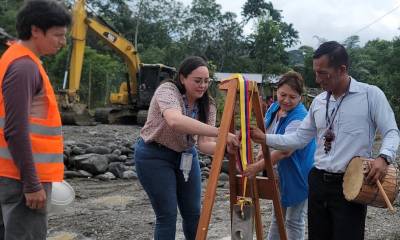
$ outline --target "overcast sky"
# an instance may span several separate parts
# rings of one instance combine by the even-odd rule
[[[342,41],[348,37],[355,34],[360,36],[361,43],[364,44],[366,41],[378,38],[381,39],[391,40],[396,36],[400,36],[400,0],[301,0],[272,0],[275,9],[282,10],[283,20],[288,23],[292,23],[299,34],[301,45],[308,45],[313,47],[317,47],[318,43],[316,36],[330,40]],[[222,6],[222,10],[234,12],[239,16],[242,10],[242,7],[246,0],[216,0],[216,2]],[[179,0],[188,5],[192,0]],[[387,15],[378,21],[377,20],[386,14]],[[245,32],[250,32],[248,28]]]

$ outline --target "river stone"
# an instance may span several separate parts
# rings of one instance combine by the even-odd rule
[[[112,152],[118,149],[119,148],[117,144],[113,143],[109,143],[108,142],[107,147],[111,149]]]
[[[90,144],[82,143],[77,143],[76,146],[82,148],[82,149],[86,149],[92,146]]]
[[[121,150],[117,149],[114,149],[112,152],[112,154],[119,155],[117,156],[121,155]]]
[[[203,178],[207,179],[209,176],[209,172],[202,172],[201,175]]]
[[[125,170],[125,166],[122,163],[118,162],[114,162],[110,163],[108,168],[109,170],[109,172],[113,173],[116,177],[121,178],[123,177],[123,174]]]
[[[89,153],[103,154],[107,154],[111,153],[111,149],[107,147],[101,146],[93,146],[95,147],[90,147],[86,149],[86,152]]]
[[[199,164],[200,168],[206,167],[206,165],[203,160],[202,158],[200,161],[199,159]]]
[[[82,174],[83,177],[89,178],[93,177],[93,174],[90,173],[84,170],[78,170],[79,173]]]
[[[119,157],[119,161],[122,162],[126,162],[128,158],[126,155],[120,155]]]
[[[210,166],[212,161],[212,159],[208,156],[203,158],[203,162],[204,162],[206,166]]]
[[[64,145],[67,146],[69,146],[76,145],[76,141],[70,140],[66,140],[65,142],[64,140]]]
[[[72,149],[72,154],[76,155],[80,155],[85,154],[86,150],[77,146],[74,146]]]
[[[219,177],[219,181],[229,181],[229,175],[225,173],[220,173]]]
[[[85,170],[95,175],[103,173],[107,171],[108,167],[108,159],[104,155],[100,155],[96,154],[84,160],[76,162],[77,164],[76,166],[80,169]]]
[[[124,172],[123,171],[122,178],[125,179],[136,179],[138,178],[136,172],[132,171],[133,170],[129,170]]]
[[[71,155],[72,151],[71,147],[66,146],[65,148],[64,146],[64,150],[63,153],[69,157]]]
[[[83,177],[82,176],[82,174],[80,172],[76,171],[66,170],[68,171],[64,171],[64,176],[66,179],[71,178]]]
[[[105,181],[117,179],[116,178],[114,174],[110,172],[105,172],[107,173],[97,175],[95,178],[98,179]]]
[[[123,147],[119,150],[121,150],[121,154],[126,155],[133,154],[134,151],[130,148],[126,147]]]
[[[91,153],[89,154],[78,155],[71,158],[72,163],[73,162],[77,162],[87,159],[92,156],[96,156],[98,154]]]
[[[117,155],[112,153],[110,154],[103,155],[107,157],[109,163],[118,162],[122,162],[119,155]]]

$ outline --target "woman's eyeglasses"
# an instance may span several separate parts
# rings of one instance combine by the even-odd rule
[[[210,82],[210,79],[204,79],[196,78],[195,80],[194,78],[194,83],[199,86],[206,85],[204,86],[209,86]]]

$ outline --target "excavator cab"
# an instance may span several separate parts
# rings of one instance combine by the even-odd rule
[[[139,69],[136,76],[136,85],[128,75],[126,82],[122,83],[118,93],[111,93],[110,98],[110,104],[111,106],[103,108],[97,108],[95,114],[95,118],[97,122],[106,123],[129,123],[134,122],[142,126],[146,122],[148,109],[153,95],[158,86],[165,80],[173,78],[176,72],[175,68],[160,64],[144,64],[139,64]],[[137,89],[130,89],[135,87]]]
[[[140,64],[140,68],[138,80],[138,86],[137,109],[147,109],[149,106],[152,97],[156,89],[162,81],[173,78],[176,71],[175,68],[167,66],[160,64]]]

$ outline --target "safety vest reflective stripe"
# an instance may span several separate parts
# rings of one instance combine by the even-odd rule
[[[46,182],[61,181],[63,178],[64,167],[63,158],[63,141],[61,127],[61,121],[53,89],[46,73],[42,66],[40,59],[29,49],[18,43],[9,47],[1,57],[0,61],[0,91],[7,70],[14,60],[23,57],[28,57],[37,65],[42,79],[43,85],[41,96],[42,100],[38,99],[33,103],[36,107],[31,109],[32,113],[29,119],[29,139],[31,143],[34,164],[37,175],[41,182]],[[0,93],[0,176],[17,179],[21,178],[19,170],[12,159],[4,133],[5,118],[6,114],[3,96],[1,90]]]
[[[36,124],[34,123],[30,123],[30,133],[43,135],[52,136],[57,136],[62,134],[62,128],[60,127],[48,127],[41,125]],[[0,117],[0,132],[4,127],[5,123],[5,119]]]
[[[34,163],[58,163],[63,162],[63,154],[40,154],[37,153],[33,154],[33,159]],[[9,152],[8,148],[0,148],[0,158],[10,160],[12,160],[12,157],[10,152]]]
[[[63,167],[64,169],[63,163],[35,163],[35,167],[36,171],[39,175],[41,183],[42,182],[53,182],[62,181],[63,179]],[[12,160],[4,159],[0,158],[1,174],[1,176],[19,180],[20,179],[19,175],[20,175],[19,171]],[[59,172],[61,174],[54,174],[55,172]]]

